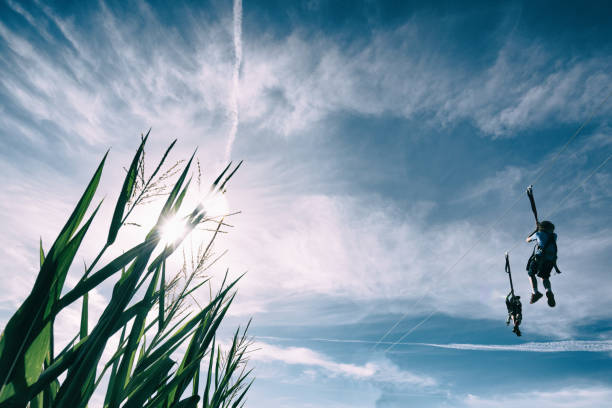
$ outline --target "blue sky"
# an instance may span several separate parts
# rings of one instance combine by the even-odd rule
[[[115,197],[119,178],[143,132],[153,127],[148,157],[158,156],[173,138],[179,138],[173,161],[185,157],[197,146],[205,177],[212,179],[229,150],[231,158],[246,161],[227,193],[230,208],[243,211],[232,220],[236,228],[216,245],[230,250],[223,262],[235,274],[248,270],[226,327],[228,331],[253,317],[255,383],[247,407],[505,407],[532,404],[542,407],[604,407],[612,397],[612,280],[609,273],[612,260],[612,173],[611,99],[601,105],[612,90],[612,12],[603,2],[559,3],[527,2],[247,1],[235,9],[231,1],[193,2],[23,2],[0,1],[0,184],[0,275],[5,283],[0,298],[0,325],[4,325],[29,290],[36,274],[38,236],[50,243],[105,150],[112,148],[99,197]],[[552,310],[543,302],[528,305],[529,285],[523,268],[532,248],[522,242],[534,223],[524,188],[533,182],[540,216],[557,224],[560,274],[551,279],[559,304]],[[504,324],[507,278],[502,266],[508,249],[517,290],[524,298],[523,338],[516,338]],[[103,288],[92,297],[92,321],[110,294]],[[77,309],[63,318],[66,334],[78,324]],[[593,118],[564,149],[565,144],[591,114]],[[93,229],[104,234],[103,222]]]

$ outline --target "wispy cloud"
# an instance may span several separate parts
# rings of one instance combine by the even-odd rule
[[[225,153],[225,163],[229,162],[238,127],[239,119],[239,106],[240,72],[242,61],[242,0],[234,0],[233,7],[233,32],[234,54],[234,64],[232,74],[232,87],[230,99],[230,114],[231,126]]]
[[[516,223],[509,229],[498,227],[493,233],[479,219],[450,221],[440,225],[427,223],[428,213],[397,216],[403,210],[373,197],[363,198],[339,196],[285,194],[270,188],[269,195],[275,200],[252,198],[249,212],[241,216],[243,232],[231,242],[230,260],[234,269],[250,269],[241,289],[241,297],[250,301],[258,300],[270,304],[276,301],[278,293],[284,293],[285,304],[291,301],[293,295],[352,299],[366,305],[370,302],[383,301],[378,306],[381,313],[408,313],[410,317],[427,315],[434,308],[445,314],[466,316],[464,311],[469,310],[469,318],[503,319],[506,313],[503,299],[508,287],[507,275],[503,272],[503,253],[516,243],[523,240],[532,224],[528,203],[523,203],[524,232],[518,219],[511,217],[509,222]],[[565,273],[553,279],[554,289],[558,291],[558,307],[552,310],[539,304],[530,307],[530,318],[524,322],[527,331],[554,333],[566,337],[575,335],[570,328],[585,319],[606,318],[610,299],[605,294],[610,282],[605,279],[605,263],[592,263],[590,274],[577,283],[572,277],[588,257],[609,247],[609,240],[603,231],[595,235],[586,231],[571,233],[566,226],[560,236],[560,266]],[[511,257],[516,289],[522,294],[529,289],[523,266],[532,247],[523,243],[515,248]],[[449,272],[445,272],[476,243],[476,247]],[[264,222],[266,214],[278,214],[273,223]],[[584,244],[574,248],[584,238]],[[424,297],[417,306],[413,303]]]
[[[534,126],[546,126],[549,120],[568,123],[582,119],[605,97],[610,79],[606,69],[610,62],[610,57],[577,58],[552,50],[544,44],[516,36],[502,43],[491,65],[479,70],[465,69],[444,55],[429,51],[424,46],[418,34],[427,23],[426,18],[413,20],[398,29],[376,32],[365,47],[355,49],[343,47],[331,38],[307,36],[297,31],[285,39],[248,49],[244,76],[244,91],[241,95],[245,119],[270,130],[288,135],[298,133],[332,113],[346,111],[375,116],[389,114],[409,119],[419,118],[437,127],[469,121],[485,134],[495,137],[513,137],[519,132]],[[597,117],[603,117],[610,108],[604,107]]]
[[[469,395],[458,401],[456,406],[474,408],[499,408],[523,406],[535,406],[543,408],[605,408],[609,407],[612,396],[612,389],[604,386],[598,387],[590,386],[592,387],[567,387],[559,390],[551,391],[533,391],[491,396],[485,396]]]
[[[11,106],[13,123],[0,122],[3,131],[9,138],[8,146],[22,154],[27,151],[40,151],[43,160],[51,144],[55,154],[64,155],[84,150],[88,152],[96,145],[114,145],[121,151],[129,134],[136,138],[140,133],[152,126],[158,135],[170,136],[181,135],[182,139],[198,143],[206,138],[210,156],[223,154],[223,138],[231,124],[225,118],[228,97],[232,86],[232,78],[226,74],[233,61],[227,54],[231,48],[231,35],[223,21],[214,23],[204,20],[189,26],[188,41],[173,29],[164,26],[145,2],[137,3],[138,11],[144,25],[134,24],[131,16],[121,15],[102,2],[84,17],[89,21],[87,34],[72,18],[58,15],[51,7],[40,5],[38,24],[15,26],[0,24],[0,37],[8,49],[5,74],[0,81],[0,95],[6,106]],[[41,33],[40,41],[27,41],[31,33]],[[184,52],[191,39],[196,44],[193,52]],[[57,28],[50,37],[46,27]],[[133,31],[138,25],[140,32]]]
[[[59,16],[50,7],[42,6],[47,24],[35,24],[32,15],[18,5],[11,3],[15,12],[23,16],[28,25],[19,30],[4,25],[0,26],[0,35],[9,47],[7,70],[3,76],[4,96],[15,107],[27,110],[32,120],[20,120],[11,126],[5,122],[5,130],[44,141],[42,123],[47,120],[57,126],[52,132],[69,146],[76,141],[90,144],[116,142],[125,131],[136,134],[152,125],[159,133],[179,133],[193,140],[223,140],[222,135],[229,135],[225,149],[227,157],[237,130],[239,105],[241,119],[251,126],[287,136],[300,133],[315,123],[341,111],[378,116],[389,114],[408,119],[418,118],[439,126],[466,120],[474,123],[483,133],[495,136],[510,136],[531,126],[545,126],[550,119],[567,123],[581,119],[603,97],[610,79],[608,72],[609,56],[580,57],[564,55],[537,43],[526,46],[527,40],[515,35],[500,47],[491,65],[477,70],[462,68],[451,57],[426,49],[418,34],[428,26],[427,18],[414,18],[396,29],[376,31],[364,47],[345,47],[333,38],[314,35],[297,29],[283,39],[267,38],[266,43],[250,42],[244,50],[246,64],[242,65],[242,3],[235,0],[232,24],[187,19],[190,44],[175,30],[164,25],[146,3],[137,3],[143,30],[135,32],[129,16],[119,16],[103,3],[90,15],[92,32],[86,35],[72,19]],[[26,34],[32,31],[40,34],[42,42],[28,42]],[[49,35],[48,25],[58,28],[60,35]],[[90,37],[95,37],[96,48],[89,47]],[[610,111],[605,106],[601,116]],[[233,50],[229,47],[233,33]]]
[[[603,94],[609,81],[610,56],[571,56],[526,40],[518,35],[498,46],[492,58],[481,67],[464,67],[451,57],[423,45],[420,33],[430,25],[426,17],[416,16],[397,28],[375,30],[367,42],[345,47],[337,38],[295,29],[286,36],[241,44],[240,1],[236,1],[232,18],[228,9],[219,21],[185,17],[185,33],[164,23],[146,2],[137,3],[138,22],[102,3],[87,17],[92,24],[86,26],[43,5],[42,13],[31,13],[18,4],[10,3],[27,24],[19,27],[0,24],[0,35],[6,47],[6,71],[0,79],[0,95],[17,114],[0,116],[0,129],[7,137],[5,155],[12,151],[24,160],[12,160],[5,166],[19,168],[26,162],[33,164],[14,177],[3,171],[3,183],[13,192],[27,171],[39,176],[47,170],[41,162],[60,167],[70,159],[88,161],[102,146],[114,145],[113,154],[122,155],[131,147],[126,140],[153,125],[155,136],[180,136],[183,147],[205,142],[212,158],[222,154],[236,123],[226,113],[240,105],[240,122],[277,136],[308,137],[313,125],[340,112],[379,117],[388,115],[422,120],[438,129],[464,121],[472,122],[484,133],[495,137],[510,136],[527,127],[546,127],[549,119],[570,123],[583,118]],[[381,313],[406,313],[405,305],[427,293],[423,302],[409,311],[411,315],[423,315],[435,308],[452,315],[468,309],[470,317],[496,319],[505,314],[503,299],[506,278],[502,270],[503,253],[516,237],[504,229],[489,238],[480,220],[461,219],[440,225],[430,222],[434,204],[415,201],[409,209],[384,197],[324,193],[306,176],[323,172],[324,164],[283,168],[279,163],[251,162],[249,170],[256,176],[248,180],[261,191],[248,191],[235,201],[248,211],[240,220],[240,233],[232,243],[231,269],[251,271],[242,283],[240,295],[246,305],[258,305],[253,311],[268,311],[267,305],[281,293],[356,299],[362,302],[385,301]],[[559,296],[559,321],[550,324],[549,314],[537,305],[525,326],[547,324],[546,331],[609,313],[609,282],[599,278],[606,272],[602,262],[581,283],[562,277],[553,283],[565,296]],[[518,186],[526,170],[511,164],[496,170],[505,183],[489,178],[466,194],[475,198],[493,194],[505,199],[506,182]],[[610,246],[605,231],[574,234],[575,241],[584,238],[585,250],[568,249],[561,262],[579,271],[590,250],[604,252]],[[21,261],[29,246],[14,246],[10,259],[30,271],[35,269]],[[476,242],[478,248],[441,280],[440,275]],[[6,204],[5,214],[23,213],[28,217],[38,209]],[[20,188],[18,197],[3,196],[2,203],[26,202],[30,192]],[[599,191],[609,190],[609,178],[587,188]],[[30,231],[22,239],[34,245],[39,232]],[[606,132],[600,132],[600,146],[607,144]],[[528,247],[512,259],[527,258]],[[39,34],[40,41],[30,41],[29,33]],[[42,220],[41,230],[52,230]],[[344,169],[335,169],[339,178]]]
[[[372,361],[362,365],[336,362],[327,356],[308,348],[300,347],[281,347],[256,341],[253,345],[254,352],[250,355],[254,361],[276,361],[291,365],[298,365],[320,369],[326,376],[343,376],[355,379],[375,382],[422,387],[431,387],[436,385],[437,381],[431,377],[424,375],[419,375],[399,368],[388,360]]]

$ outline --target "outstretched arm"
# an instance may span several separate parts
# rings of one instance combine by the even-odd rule
[[[536,217],[536,229],[526,238],[526,242],[530,242],[536,239],[536,234],[539,230],[540,228],[540,224],[537,220],[537,215]]]

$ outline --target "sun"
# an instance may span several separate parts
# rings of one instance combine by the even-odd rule
[[[163,224],[160,229],[160,242],[164,245],[169,245],[174,244],[178,240],[185,234],[186,230],[186,225],[183,219],[179,217],[175,216],[166,220]]]
[[[185,236],[188,231],[186,218],[175,215],[174,216],[167,218],[162,224],[159,230],[160,232],[160,244],[167,246],[174,245],[179,240]],[[213,196],[206,198],[201,204],[207,218],[215,218],[224,216],[229,213],[229,207],[227,199],[224,194],[217,194]]]

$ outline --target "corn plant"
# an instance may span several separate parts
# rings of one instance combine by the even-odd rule
[[[46,253],[40,243],[40,269],[31,292],[6,325],[0,339],[0,407],[64,408],[85,407],[96,391],[104,397],[104,407],[211,407],[242,407],[252,381],[245,364],[248,341],[245,330],[238,329],[224,352],[216,343],[216,333],[234,298],[237,280],[229,282],[226,275],[218,291],[211,294],[205,305],[190,312],[186,299],[194,297],[195,291],[208,281],[203,275],[211,263],[212,242],[225,224],[222,218],[209,216],[204,205],[200,203],[181,219],[185,227],[181,235],[172,243],[162,243],[161,232],[165,221],[178,215],[190,185],[190,170],[195,154],[183,164],[182,172],[174,166],[164,173],[160,171],[176,141],[168,147],[150,177],[144,175],[144,149],[149,133],[141,141],[126,174],[105,239],[98,254],[86,268],[78,283],[68,290],[63,290],[66,277],[84,238],[102,203],[98,203],[86,218],[100,180],[108,152],[104,156],[78,203],[54,243]],[[141,202],[166,196],[155,224],[139,243],[102,266],[98,266],[104,254],[115,242],[121,230],[129,225],[128,217]],[[196,227],[211,222],[216,226],[208,244],[200,246],[191,271],[168,278],[166,261]],[[80,299],[81,303],[81,325],[73,340],[59,354],[54,354],[54,322],[59,313]],[[88,328],[88,301],[91,290],[114,278],[115,282],[110,300],[94,327]],[[222,194],[241,162],[231,170],[231,162],[213,182],[207,195]],[[112,356],[105,359],[103,353],[113,335],[120,340]],[[164,190],[162,181],[170,180],[175,174],[177,181]],[[98,389],[103,378],[107,379],[106,390]]]

